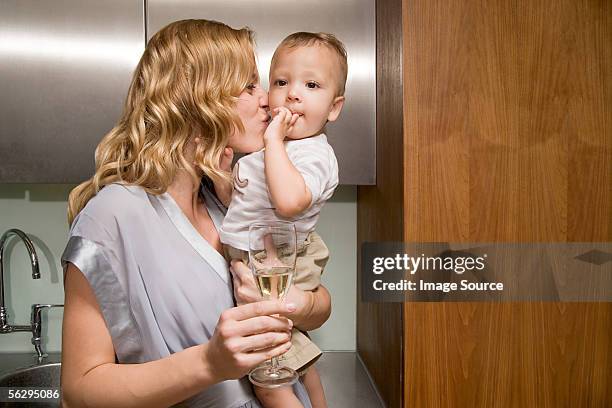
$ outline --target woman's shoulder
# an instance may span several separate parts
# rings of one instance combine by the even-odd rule
[[[120,218],[130,217],[130,214],[135,215],[142,211],[142,206],[150,202],[146,191],[139,186],[114,183],[103,187],[94,197],[92,197],[76,218],[75,222],[82,218],[87,218],[102,224],[108,224]]]
[[[142,187],[137,185],[133,185],[118,183],[113,183],[106,186],[98,193],[102,198],[107,199],[114,199],[132,201],[141,201],[147,199],[147,194],[146,190]]]

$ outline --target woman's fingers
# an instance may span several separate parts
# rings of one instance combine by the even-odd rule
[[[248,352],[259,351],[276,347],[290,341],[291,337],[290,332],[268,332],[249,336],[244,338],[241,347],[241,352]]]
[[[221,321],[227,321],[231,320],[240,321],[259,316],[270,316],[276,314],[286,315],[295,311],[296,307],[294,303],[285,303],[279,300],[267,300],[243,305],[225,310],[221,315]]]
[[[291,320],[281,316],[258,316],[245,320],[241,321],[233,327],[234,335],[241,336],[249,336],[262,333],[271,332],[286,332],[292,330],[293,324]]]
[[[255,351],[248,353],[243,354],[243,360],[246,366],[254,367],[274,357],[277,357],[285,353],[289,350],[291,346],[291,342],[286,342],[271,348],[269,348]]]

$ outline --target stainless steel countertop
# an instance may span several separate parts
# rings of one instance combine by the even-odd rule
[[[362,363],[357,356],[356,352],[325,352],[316,364],[320,374],[328,403],[330,408],[346,408],[359,406],[361,408],[382,408],[383,406],[372,384]],[[0,353],[0,376],[17,369],[37,365],[37,356],[33,353]],[[61,353],[50,353],[43,363],[53,363],[61,361]]]
[[[378,396],[362,363],[358,357],[356,352],[324,352],[321,357],[315,365],[319,371],[325,392],[329,408],[346,408],[350,407],[369,408],[379,408],[384,407]]]

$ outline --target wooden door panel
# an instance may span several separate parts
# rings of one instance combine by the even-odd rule
[[[404,51],[404,212],[406,241],[515,242],[589,242],[612,240],[612,83],[612,11],[610,1],[492,1],[488,2],[403,0]],[[612,309],[611,304],[579,303],[463,303],[429,304],[407,303],[404,307],[405,406],[510,407],[612,406],[612,364],[611,343]]]

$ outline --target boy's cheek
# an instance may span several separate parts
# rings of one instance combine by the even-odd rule
[[[268,102],[271,110],[272,109],[273,109],[283,105],[284,99],[284,97],[276,91],[270,91],[268,97]]]

